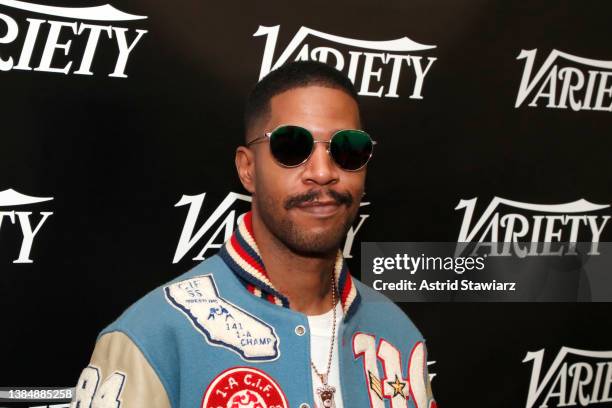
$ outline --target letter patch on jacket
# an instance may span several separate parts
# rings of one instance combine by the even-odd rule
[[[353,346],[354,358],[362,360],[366,383],[368,387],[371,408],[385,408],[385,400],[390,401],[390,408],[408,408],[408,401],[412,400],[415,407],[420,408],[437,408],[437,404],[433,398],[427,368],[426,349],[424,343],[420,341],[413,345],[405,372],[402,369],[401,351],[382,337],[377,347],[375,335],[359,332],[353,336]],[[379,373],[377,360],[381,361],[383,369],[383,376]]]
[[[211,275],[204,275],[167,285],[164,289],[167,301],[185,315],[196,329],[203,335],[209,344],[224,347],[234,351],[247,361],[270,361],[279,357],[279,339],[273,327],[256,317],[219,296],[215,282]]]

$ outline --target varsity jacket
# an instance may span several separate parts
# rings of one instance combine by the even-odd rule
[[[269,280],[252,232],[251,212],[248,212],[220,251],[176,279],[154,290],[127,309],[119,318],[100,333],[90,362],[79,378],[71,408],[119,407],[124,408],[241,408],[314,408],[310,355],[310,336],[307,316],[291,309],[288,300]],[[407,316],[394,303],[352,277],[339,250],[334,271],[343,314],[338,330],[339,363],[343,404],[346,408],[435,408],[427,368],[427,355],[423,337]]]

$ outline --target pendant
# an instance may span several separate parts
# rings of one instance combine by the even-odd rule
[[[335,408],[334,393],[335,395],[336,388],[325,383],[320,387],[318,387],[316,391],[319,397],[321,405],[320,404],[321,408]]]

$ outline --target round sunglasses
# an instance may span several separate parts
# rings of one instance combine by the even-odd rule
[[[372,140],[369,134],[360,130],[348,129],[336,131],[328,141],[321,141],[315,140],[311,132],[303,127],[294,125],[281,125],[272,131],[247,143],[246,147],[263,140],[268,139],[271,153],[275,160],[283,167],[297,167],[304,163],[310,158],[316,143],[328,143],[327,152],[339,167],[347,171],[357,171],[364,167],[370,159],[373,153],[373,147],[377,142]]]

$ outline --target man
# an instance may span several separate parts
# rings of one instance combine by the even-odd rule
[[[185,274],[145,296],[100,334],[90,363],[80,377],[72,407],[202,407],[300,408],[407,407],[429,408],[434,406],[426,366],[426,352],[421,334],[399,308],[379,294],[351,277],[339,248],[358,211],[364,188],[366,169],[375,142],[362,129],[357,95],[349,78],[327,65],[315,62],[293,62],[272,72],[255,86],[248,99],[245,113],[246,143],[236,149],[235,163],[241,183],[252,195],[252,210],[239,220],[239,226],[217,255],[212,256]]]

